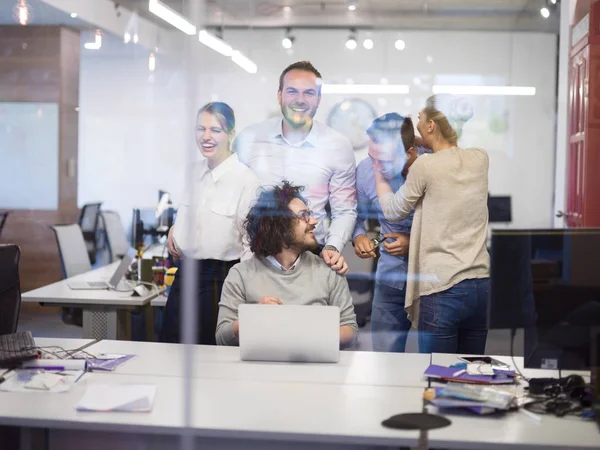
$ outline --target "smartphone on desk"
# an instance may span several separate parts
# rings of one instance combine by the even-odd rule
[[[477,356],[475,357],[458,357],[459,360],[469,363],[478,364],[487,364],[491,365],[495,367],[504,368],[509,368],[509,365],[501,361],[488,356]]]

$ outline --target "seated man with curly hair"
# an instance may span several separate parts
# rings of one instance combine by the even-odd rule
[[[280,185],[262,192],[254,206],[249,212],[245,224],[253,257],[233,266],[225,280],[220,301],[216,335],[217,345],[239,345],[238,306],[243,303],[291,305],[331,305],[340,307],[340,345],[345,346],[352,344],[358,329],[351,296],[346,278],[332,271],[324,261],[312,252],[318,245],[314,232],[317,222],[300,193],[302,189],[285,181]],[[305,327],[310,324],[298,324]]]

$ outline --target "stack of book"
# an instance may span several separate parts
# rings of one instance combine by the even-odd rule
[[[474,364],[465,365],[464,369],[456,367],[448,367],[432,364],[426,370],[424,374],[426,378],[462,383],[469,383],[489,385],[508,384],[512,384],[516,383],[515,372],[507,367],[495,367],[490,365]]]
[[[435,406],[442,409],[453,408],[467,409],[478,414],[490,414],[499,411],[505,411],[517,406],[517,397],[514,393],[496,386],[486,386],[461,383],[450,383],[445,386],[427,389],[425,393],[425,399]]]

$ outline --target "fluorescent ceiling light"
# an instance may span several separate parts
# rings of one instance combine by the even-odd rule
[[[196,35],[196,27],[175,11],[163,4],[158,0],[149,0],[149,11],[186,34],[191,35]]]
[[[459,95],[487,95],[510,96],[532,96],[536,94],[536,87],[518,86],[471,86],[449,85],[434,85],[432,89],[434,94],[445,93]]]
[[[409,94],[409,85],[378,85],[356,84],[323,84],[321,91],[328,94]]]
[[[95,39],[93,43],[89,42],[84,44],[84,48],[90,50],[97,50],[101,48],[102,46],[102,37],[101,33],[98,29],[95,34]]]
[[[232,56],[233,52],[233,48],[224,41],[205,30],[201,30],[198,35],[199,42],[205,45],[215,51],[223,55],[228,57]]]
[[[257,65],[252,61],[240,52],[236,50],[232,54],[232,61],[239,66],[248,72],[252,74],[257,73]]]

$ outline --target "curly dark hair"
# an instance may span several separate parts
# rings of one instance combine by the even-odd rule
[[[295,186],[284,180],[281,185],[261,192],[254,206],[250,209],[244,225],[250,242],[251,251],[256,255],[265,257],[275,255],[281,252],[285,245],[289,245],[294,240],[294,225],[298,219],[289,208],[289,203],[295,198],[307,203],[300,193],[304,187]]]

